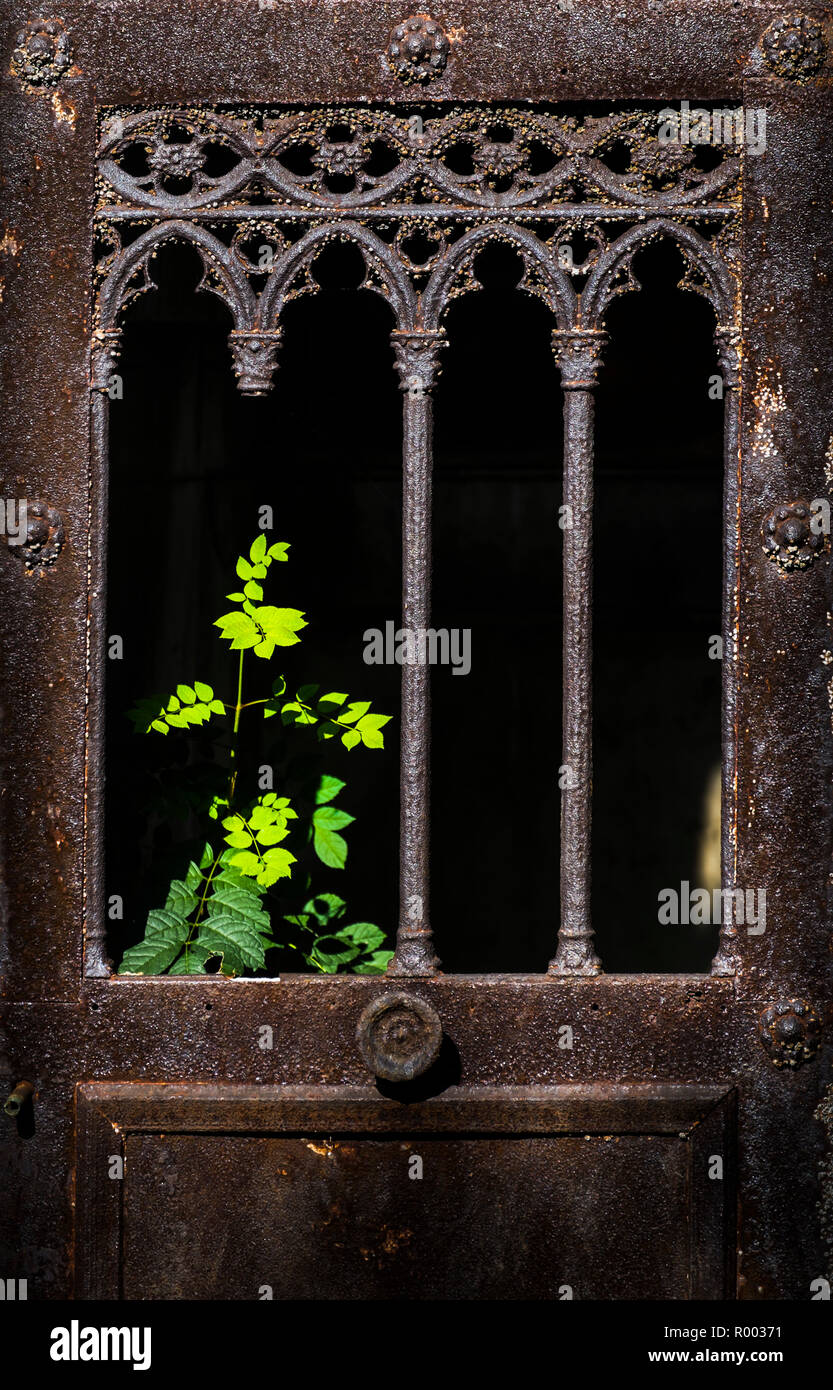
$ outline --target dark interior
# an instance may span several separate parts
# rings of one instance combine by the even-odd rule
[[[298,794],[315,766],[348,782],[339,802],[356,817],[345,871],[318,866],[302,844],[292,888],[275,895],[275,911],[295,910],[310,892],[333,891],[347,899],[350,918],[376,922],[394,936],[397,910],[399,666],[365,664],[363,633],[400,617],[401,402],[389,344],[390,312],[378,295],[355,291],[362,273],[352,248],[332,247],[315,269],[322,291],[289,305],[273,394],[255,401],[238,395],[231,370],[226,311],[215,297],[194,293],[201,269],[191,248],[167,245],[153,262],[158,291],[140,297],[127,312],[122,399],[112,403],[108,632],[124,638],[124,659],[108,661],[107,892],[124,898],[124,920],[110,924],[113,956],[140,937],[148,908],[162,905],[170,877],[181,875],[201,836],[185,788],[219,776],[210,728],[191,735],[135,735],[125,713],[136,698],[200,679],[231,695],[235,668],[210,626],[235,584],[234,560],[257,534],[259,507],[274,508],[274,539],[291,542],[290,561],[269,571],[267,601],[303,608],[309,621],[300,645],[248,668],[265,693],[278,670],[293,684],[316,679],[393,715],[383,752],[288,740],[274,721],[252,717],[241,760],[254,794],[258,767],[274,766],[276,787]],[[559,915],[560,607],[561,400],[544,305],[515,291],[520,267],[512,250],[497,247],[480,258],[484,292],[455,301],[445,319],[450,339],[436,396],[434,626],[471,630],[471,672],[464,677],[441,665],[433,673],[432,921],[444,970],[540,972],[554,952]],[[644,293],[618,299],[608,316],[611,339],[598,397],[595,616],[594,909],[598,950],[608,971],[707,970],[717,928],[659,925],[656,898],[661,888],[702,884],[705,797],[720,757],[720,661],[708,659],[709,637],[720,632],[722,472],[722,403],[708,399],[708,378],[716,371],[710,309],[702,299],[674,290],[683,268],[677,250],[661,244],[636,261]],[[270,952],[270,973],[298,968],[290,953]]]

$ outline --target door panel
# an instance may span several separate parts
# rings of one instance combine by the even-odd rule
[[[381,1100],[373,1089],[126,1085],[84,1085],[79,1091],[78,1217],[82,1230],[108,1233],[96,1264],[83,1264],[80,1287],[86,1295],[148,1299],[293,1297],[334,1299],[723,1298],[732,1283],[725,1252],[734,1244],[734,1096],[718,1088],[622,1086],[473,1088],[409,1107]],[[105,1193],[98,1174],[116,1154],[123,1159],[123,1177]],[[708,1180],[716,1152],[726,1166],[720,1180]]]

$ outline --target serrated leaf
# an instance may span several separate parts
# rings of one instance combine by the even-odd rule
[[[379,730],[390,721],[391,716],[375,714],[367,714],[360,719],[356,727],[365,746],[369,748],[382,748],[384,744],[383,736]]]
[[[374,951],[369,957],[363,958],[353,966],[353,973],[367,975],[384,974],[395,953],[391,950]]]
[[[245,613],[237,611],[224,615],[213,624],[219,628],[223,637],[231,642],[232,650],[243,650],[254,647],[259,640],[260,636],[253,620]]]
[[[280,608],[269,605],[254,608],[253,617],[267,639],[277,646],[288,646],[297,644],[300,640],[296,633],[307,626],[303,613],[299,610],[292,608]]]
[[[276,845],[286,838],[289,832],[285,826],[277,825],[266,826],[257,832],[256,837],[258,844],[265,846],[272,846]]]
[[[174,935],[179,934],[179,938],[182,942],[188,937],[189,925],[182,914],[166,906],[164,908],[151,910],[148,914],[145,929],[145,938],[160,935]]]
[[[260,867],[260,860],[257,854],[248,849],[239,849],[233,853],[229,862],[234,867],[235,867],[248,876],[252,876],[256,875]]]
[[[152,915],[160,919],[166,915],[170,920],[167,926],[146,935],[145,939],[126,951],[118,971],[119,974],[142,974],[159,975],[169,968],[179,953],[188,935],[189,927],[188,923],[161,910],[156,913],[149,914],[148,923]]]
[[[252,836],[246,831],[241,829],[227,833],[225,837],[226,843],[231,847],[237,849],[246,849],[252,844]]]
[[[313,945],[310,954],[326,973],[336,973],[340,965],[346,964],[355,959],[360,953],[359,948],[348,943],[339,941],[337,937],[327,935],[317,938]]]
[[[328,805],[318,807],[314,812],[312,819],[316,828],[324,828],[332,830],[338,830],[354,822],[355,818],[351,815],[339,808]]]
[[[343,916],[346,906],[345,900],[335,894],[329,893],[320,893],[308,901],[302,909],[303,913],[313,916],[320,925],[324,925]]]
[[[347,843],[342,836],[335,831],[315,826],[313,840],[314,849],[320,860],[329,867],[338,868],[344,868],[348,851]]]
[[[350,941],[362,947],[364,951],[372,950],[381,945],[385,938],[385,932],[375,924],[364,922],[358,922],[340,928],[336,934],[340,938]]]
[[[343,723],[353,723],[362,717],[370,708],[370,701],[359,702],[353,701],[339,717]]]
[[[198,904],[198,899],[186,881],[180,880],[174,880],[170,884],[164,910],[182,919],[187,918]],[[189,870],[194,870],[197,876],[197,881],[202,882],[202,876],[196,866],[192,864]]]
[[[224,972],[241,973],[243,968],[258,969],[265,964],[265,947],[260,937],[243,918],[231,914],[221,914],[207,918],[200,930],[197,944],[205,950],[223,957]]]
[[[332,801],[344,787],[346,783],[338,778],[324,773],[320,778],[315,795],[315,804],[319,806]]]
[[[213,953],[194,943],[186,948],[170,968],[169,975],[185,975],[204,974],[206,964]]]
[[[187,889],[194,893],[202,884],[204,876],[197,864],[191,861],[186,872],[184,882]]]

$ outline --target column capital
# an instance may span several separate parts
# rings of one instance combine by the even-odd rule
[[[740,384],[741,352],[741,330],[734,326],[717,325],[714,335],[718,353],[718,362],[726,390],[737,389]]]
[[[400,389],[414,396],[422,396],[431,392],[440,371],[439,352],[447,343],[447,337],[444,329],[432,330],[403,330],[397,329],[392,331],[391,338],[395,356],[395,367],[400,379]]]
[[[278,349],[282,339],[282,328],[276,327],[272,329],[233,329],[229,336],[234,372],[240,393],[247,396],[263,396],[271,390]]]
[[[562,385],[565,390],[592,389],[597,383],[602,360],[601,354],[609,335],[601,329],[574,328],[553,330],[552,343],[555,360],[561,372]]]

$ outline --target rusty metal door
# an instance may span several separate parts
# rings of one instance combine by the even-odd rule
[[[26,1279],[30,1298],[810,1299],[824,1296],[831,1222],[818,1172],[824,1149],[823,1020],[828,1013],[831,783],[829,538],[815,521],[832,479],[831,10],[724,1],[622,7],[607,0],[449,0],[429,15],[375,0],[241,0],[235,4],[68,1],[59,13],[3,5],[2,188],[3,498],[28,500],[28,539],[2,552],[2,834],[5,995],[2,1074],[15,1093],[6,1132],[5,1278]],[[403,406],[403,626],[419,630],[430,623],[432,400],[453,298],[477,290],[477,257],[488,242],[509,243],[523,262],[522,289],[547,306],[563,397],[564,499],[575,524],[552,534],[553,565],[563,549],[563,749],[551,772],[571,768],[561,807],[561,917],[538,975],[443,975],[431,929],[429,881],[430,735],[427,667],[402,668],[400,917],[390,977],[117,978],[106,956],[102,773],[109,383],[118,365],[124,305],[146,284],[154,251],[166,240],[189,241],[233,319],[229,364],[244,395],[268,392],[278,361],[283,306],[305,288],[322,245],[344,239],[360,249],[368,286],[386,299]],[[592,570],[594,399],[614,298],[637,288],[630,263],[643,246],[666,239],[680,248],[689,287],[709,302],[724,403],[722,883],[731,904],[710,975],[604,975],[604,921],[590,922]],[[658,139],[658,111],[766,112],[767,151],[756,158],[744,137],[699,164],[682,139]],[[281,229],[284,249],[261,287],[242,265],[233,241],[255,223]],[[767,926],[743,924],[743,894],[766,889]],[[649,543],[636,516],[623,520],[624,545]],[[584,235],[596,249],[579,263],[568,248]],[[415,231],[432,244],[427,260],[408,251]],[[226,172],[211,173],[209,149],[226,151]],[[257,1048],[262,1024],[274,1027],[274,1049]],[[307,173],[289,156],[303,146]]]

